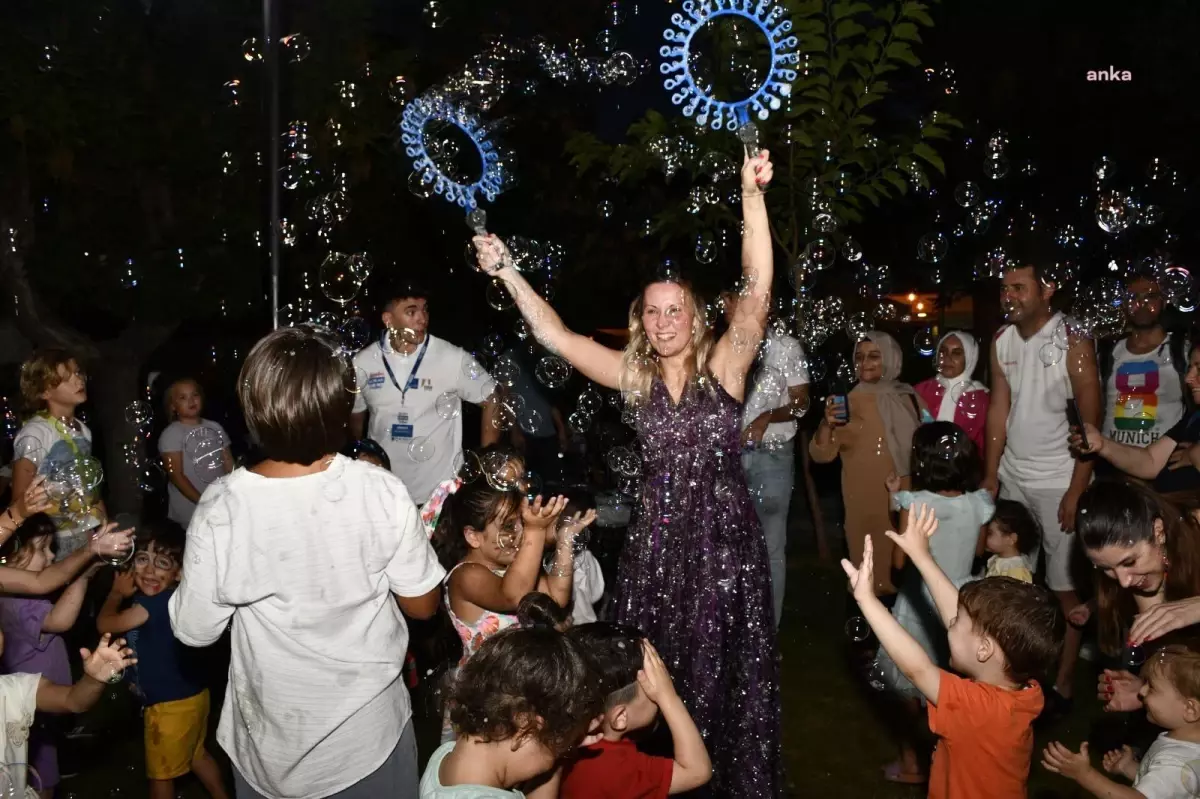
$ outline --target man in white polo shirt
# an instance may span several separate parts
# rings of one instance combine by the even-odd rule
[[[370,416],[369,435],[387,451],[394,473],[401,478],[415,503],[423,505],[440,482],[454,477],[454,459],[462,448],[461,401],[480,405],[483,411],[481,438],[485,446],[499,440],[500,432],[493,422],[494,404],[491,399],[497,385],[468,352],[428,333],[428,295],[423,289],[407,286],[396,290],[382,310],[383,336],[354,356],[354,364],[366,377],[366,383],[354,402],[350,433],[362,439],[368,411]]]
[[[1071,567],[1075,544],[1075,511],[1080,496],[1092,479],[1092,461],[1073,458],[1068,446],[1068,400],[1075,397],[1082,420],[1096,426],[1102,418],[1101,389],[1093,341],[1072,335],[1063,327],[1064,315],[1054,312],[1050,302],[1058,286],[1043,272],[1044,260],[1028,256],[1019,263],[1028,265],[1007,269],[1002,278],[1001,301],[1010,323],[997,333],[991,350],[991,400],[987,421],[985,487],[994,495],[1023,503],[1041,523],[1046,561],[1046,583],[1059,600],[1065,614],[1078,605]],[[1081,639],[1081,630],[1068,625],[1055,687],[1047,693],[1047,704],[1064,711],[1069,705],[1073,674]]]

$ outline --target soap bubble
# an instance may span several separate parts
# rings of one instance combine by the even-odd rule
[[[1129,210],[1127,198],[1117,192],[1104,192],[1098,198],[1095,213],[1097,223],[1103,231],[1114,235],[1122,233],[1129,225],[1131,215]]]
[[[813,221],[813,228],[819,232],[824,233],[832,233],[838,228],[839,224],[837,217],[830,213],[824,212],[815,215]]]
[[[311,53],[311,44],[304,34],[295,33],[282,37],[279,41],[283,48],[285,54],[290,62],[295,63],[299,63],[308,58]]]
[[[499,384],[507,388],[511,388],[516,382],[519,376],[520,368],[515,360],[506,357],[498,360],[495,365],[491,374],[494,380]]]
[[[1101,181],[1106,180],[1114,176],[1116,172],[1116,164],[1114,160],[1107,156],[1103,156],[1094,163],[1093,171],[1096,178]]]
[[[244,40],[242,44],[242,50],[243,58],[248,62],[255,62],[262,61],[263,57],[258,38],[251,37]]]
[[[449,18],[440,0],[428,0],[423,10],[422,15],[426,25],[433,29],[439,29],[445,27],[448,22]]]
[[[340,324],[337,329],[337,337],[342,347],[349,351],[356,352],[367,346],[371,340],[371,332],[369,323],[361,317],[350,317]]]
[[[848,319],[846,328],[847,336],[854,342],[859,340],[865,333],[873,328],[874,323],[870,315],[864,312],[860,312],[853,315]]]
[[[1039,358],[1045,367],[1049,367],[1057,365],[1062,359],[1064,353],[1063,349],[1057,346],[1055,342],[1051,341],[1043,345],[1039,350]]]
[[[51,45],[46,45],[40,51],[36,62],[38,71],[42,73],[48,73],[53,72],[57,65],[59,54],[57,46]]]
[[[223,95],[226,103],[231,107],[237,107],[240,103],[241,81],[236,78],[225,83],[223,87]]]
[[[918,243],[918,256],[922,261],[932,264],[940,262],[948,252],[949,246],[949,239],[942,232],[933,232],[922,236]]]
[[[225,443],[224,438],[220,433],[212,428],[201,425],[187,433],[184,443],[184,452],[203,482],[209,483],[225,473],[224,452]]]
[[[602,200],[597,207],[597,212],[602,219],[610,219],[614,212],[614,204],[608,200]]]
[[[960,183],[955,189],[954,197],[957,204],[965,208],[967,208],[977,205],[981,198],[981,192],[977,184],[968,181]]]
[[[593,416],[581,410],[576,410],[568,417],[568,425],[572,432],[580,435],[585,434],[592,424]]]
[[[475,381],[487,376],[487,372],[476,358],[469,354],[463,359],[461,371],[463,375],[470,380]]]
[[[429,461],[434,455],[436,451],[435,445],[425,437],[414,438],[409,444],[408,449],[409,456],[414,462],[421,463]]]
[[[606,455],[606,462],[610,469],[617,474],[626,477],[635,477],[641,474],[641,463],[636,454],[626,447],[615,447]]]
[[[1142,646],[1128,644],[1122,651],[1122,666],[1126,669],[1135,671],[1146,661],[1146,654]]]
[[[134,401],[127,405],[124,412],[125,418],[127,422],[139,428],[147,428],[151,426],[153,422],[153,411],[149,403],[142,401]]]
[[[985,159],[984,168],[984,174],[991,179],[996,180],[1002,179],[1008,174],[1010,167],[1008,158],[1002,153],[994,153]]]
[[[426,180],[422,173],[413,171],[409,176],[407,182],[409,190],[412,194],[420,199],[426,199],[432,197],[435,192],[435,184],[432,179]]]
[[[847,238],[843,244],[842,249],[842,255],[847,261],[854,262],[860,261],[863,256],[863,251],[861,246],[854,238]]]
[[[582,392],[577,402],[578,409],[592,416],[603,408],[603,399],[599,393],[594,389],[589,387]]]
[[[715,261],[717,257],[717,245],[712,233],[704,232],[697,235],[695,247],[695,256],[697,261],[702,264],[709,264]]]
[[[460,415],[461,409],[461,400],[456,391],[448,391],[439,395],[435,402],[435,411],[440,418],[447,420],[451,420],[456,418]]]
[[[532,435],[542,428],[544,420],[542,414],[534,408],[526,408],[518,414],[518,421],[520,428],[527,434]]]
[[[357,296],[361,288],[362,280],[357,277],[349,262],[348,256],[342,253],[330,252],[325,258],[319,269],[319,287],[323,294],[332,301],[341,305],[345,305]]]
[[[937,344],[937,338],[931,328],[925,328],[918,332],[914,338],[914,345],[919,355],[926,357],[934,355]]]
[[[887,687],[886,673],[881,664],[876,659],[867,668],[865,675],[868,686],[877,691],[884,691]]]
[[[816,269],[824,269],[833,264],[837,254],[836,248],[831,240],[825,237],[819,237],[809,242],[805,250],[805,254],[812,263]]]
[[[854,616],[847,620],[844,627],[845,632],[848,638],[855,642],[864,642],[870,637],[871,629],[864,617],[860,616]]]
[[[569,363],[560,357],[551,355],[543,358],[539,361],[535,369],[535,374],[538,380],[547,387],[553,389],[561,388],[570,378],[572,369]]]
[[[392,103],[399,105],[405,105],[411,98],[412,91],[406,76],[399,75],[394,77],[389,81],[387,90],[388,98]]]

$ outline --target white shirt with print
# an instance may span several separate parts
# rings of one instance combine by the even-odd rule
[[[789,388],[806,385],[810,382],[804,350],[798,340],[791,336],[770,332],[767,338],[764,352],[749,384],[743,414],[742,429],[746,428],[761,414],[772,411],[790,404]],[[797,431],[797,422],[792,419],[787,421],[770,423],[764,435],[781,442],[793,440]],[[759,391],[759,382],[772,384],[769,392]],[[761,380],[768,369],[772,380]]]
[[[74,420],[74,427],[71,431],[74,447],[60,434],[54,424],[41,416],[35,416],[20,429],[14,438],[14,460],[26,459],[34,465],[37,475],[49,476],[54,470],[82,456],[92,456],[92,435],[88,426],[78,419]],[[81,524],[68,513],[66,505],[60,504],[48,512],[57,527],[56,559],[60,560],[87,544],[87,533],[101,523],[94,515]],[[98,492],[94,490],[87,501],[88,505],[98,500]]]
[[[1133,788],[1149,799],[1192,799],[1200,795],[1200,744],[1177,740],[1164,731],[1152,744],[1140,762]]]

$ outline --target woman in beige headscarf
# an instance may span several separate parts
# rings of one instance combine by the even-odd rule
[[[891,578],[893,544],[881,534],[892,527],[888,476],[894,474],[899,480],[901,490],[908,488],[909,463],[913,433],[920,424],[924,404],[911,386],[896,381],[901,371],[902,353],[896,341],[888,334],[878,331],[867,331],[857,343],[853,354],[858,383],[848,395],[849,420],[839,419],[831,400],[827,400],[825,415],[810,445],[810,456],[818,463],[828,463],[840,456],[842,461],[842,488],[845,511],[845,531],[851,562],[861,562],[866,534],[873,534],[876,592],[881,595],[896,593]]]

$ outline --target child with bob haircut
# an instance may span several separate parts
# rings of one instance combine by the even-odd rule
[[[234,463],[228,435],[220,424],[202,417],[204,395],[199,383],[191,378],[180,378],[169,385],[164,396],[165,410],[171,421],[159,437],[158,446],[169,481],[168,489],[169,499],[168,519],[186,528],[202,493],[212,482],[233,470]]]
[[[1043,752],[1043,766],[1074,781],[1094,796],[1110,799],[1192,799],[1200,794],[1200,669],[1200,653],[1188,646],[1173,644],[1164,647],[1147,661],[1142,670],[1144,684],[1140,692],[1150,722],[1165,729],[1139,760],[1130,746],[1108,752],[1101,761],[1105,772],[1123,777],[1132,783],[1132,788],[1113,781],[1091,765],[1087,742],[1082,742],[1080,752],[1074,753],[1059,742],[1051,742]]]
[[[420,778],[410,696],[401,675],[409,637],[403,614],[425,620],[436,613],[444,575],[405,485],[394,475],[371,464],[338,454],[346,443],[355,379],[335,340],[308,325],[276,330],[260,340],[247,355],[238,380],[238,393],[250,434],[265,459],[251,468],[240,468],[205,491],[190,525],[182,579],[168,606],[175,637],[191,647],[214,644],[232,621],[229,681],[217,737],[233,763],[237,796],[370,798],[415,795]]]
[[[938,528],[936,516],[924,506],[911,509],[904,534],[885,532],[919,570],[929,588],[948,635],[951,665],[962,677],[940,668],[887,610],[873,591],[873,546],[869,535],[861,567],[842,561],[858,606],[887,654],[927,700],[929,728],[938,738],[930,769],[928,796],[932,799],[1025,798],[1033,745],[1032,723],[1042,710],[1044,699],[1037,677],[1043,678],[1057,661],[1066,626],[1057,600],[1047,590],[1009,578],[987,578],[966,584],[960,592],[938,567],[930,553],[929,539]]]
[[[1025,505],[1015,500],[1000,499],[996,501],[994,517],[986,529],[985,548],[991,555],[986,564],[985,577],[1005,576],[1032,583],[1034,579],[1031,558],[1035,557],[1041,540],[1041,528],[1036,519]]]
[[[589,660],[579,645],[561,633],[538,625],[509,628],[490,637],[458,672],[452,684],[448,702],[456,739],[439,747],[430,758],[420,784],[420,799],[504,799],[525,796],[515,787],[553,772],[562,757],[584,743],[594,719],[601,711],[603,699]],[[538,790],[538,795],[555,795],[554,778]]]
[[[607,797],[623,799],[654,799],[693,790],[708,783],[712,775],[711,761],[699,731],[675,689],[667,668],[651,644],[635,629],[599,621],[574,628],[567,635],[581,646],[592,663],[605,696],[600,724],[601,740],[582,748],[574,761],[566,766],[560,794],[563,799],[584,799]],[[674,741],[674,758],[657,757],[640,752],[630,736],[652,725],[661,711]]]

